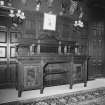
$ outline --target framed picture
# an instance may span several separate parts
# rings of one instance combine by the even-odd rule
[[[43,26],[43,30],[48,30],[55,31],[56,29],[56,15],[52,14],[44,13],[44,19]]]
[[[12,58],[16,57],[16,51],[15,47],[11,47],[10,50],[10,57]]]
[[[7,52],[6,54],[7,50],[6,52],[7,48],[4,46],[0,46],[0,58],[6,58]]]
[[[13,43],[17,43],[18,42],[18,38],[21,38],[21,33],[19,32],[11,32],[10,35],[10,42]]]
[[[7,32],[3,31],[0,31],[0,43],[6,43],[7,41]]]

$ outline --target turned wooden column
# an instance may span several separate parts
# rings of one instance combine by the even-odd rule
[[[58,54],[62,54],[61,49],[61,41],[59,41],[58,53]]]
[[[67,54],[67,46],[65,44],[64,49],[64,54]]]
[[[40,40],[38,40],[37,50],[37,54],[40,54]]]

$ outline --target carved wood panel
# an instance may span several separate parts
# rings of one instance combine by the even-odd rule
[[[89,76],[98,77],[102,77],[103,75],[104,64],[103,63],[105,58],[104,53],[105,48],[103,47],[105,47],[104,44],[105,41],[104,36],[104,22],[98,22],[100,23],[95,22],[95,24],[94,22],[90,29],[89,42],[89,54],[91,57],[90,61],[89,62]]]
[[[24,74],[24,84],[23,82],[24,88],[28,89],[26,88],[30,89],[28,88],[33,88],[34,90],[34,87],[40,87],[42,84],[41,80],[42,81],[43,80],[42,75],[40,68],[40,66],[36,65],[37,66],[33,65],[25,65],[24,68],[24,72],[23,70]]]

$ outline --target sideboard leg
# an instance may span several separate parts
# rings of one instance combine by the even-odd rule
[[[70,84],[70,89],[72,89],[72,84]]]
[[[84,87],[88,86],[87,85],[87,82],[84,82]]]
[[[40,94],[44,94],[43,93],[44,88],[41,88],[40,90]]]
[[[22,91],[20,89],[18,92],[18,97],[21,97]]]

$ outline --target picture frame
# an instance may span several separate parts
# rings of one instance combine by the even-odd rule
[[[15,58],[16,56],[16,48],[14,47],[10,47],[10,56],[11,58]]]
[[[0,31],[0,43],[6,43],[7,41],[7,32],[3,31]]]
[[[6,58],[7,56],[7,50],[6,46],[0,46],[0,58]]]
[[[18,42],[18,38],[21,38],[21,32],[10,32],[10,42],[13,43],[17,43]]]
[[[44,13],[43,27],[43,30],[47,30],[54,31],[56,30],[56,15],[47,13]]]

